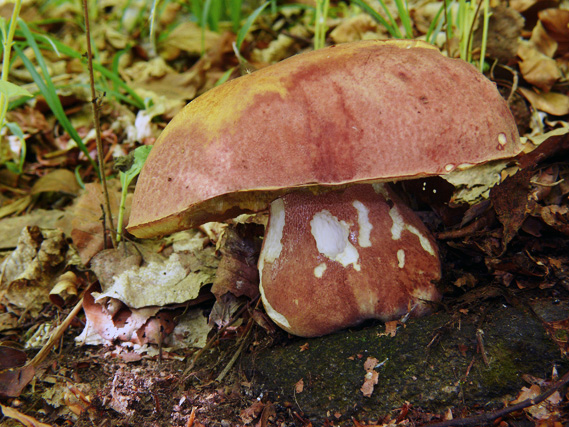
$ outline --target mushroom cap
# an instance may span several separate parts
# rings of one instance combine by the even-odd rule
[[[441,268],[436,241],[415,213],[408,207],[384,184],[351,186],[343,191],[332,191],[317,196],[304,192],[289,193],[272,202],[270,217],[259,261],[260,291],[266,312],[276,324],[292,334],[307,337],[324,335],[359,323],[366,319],[379,319],[385,321],[401,318],[407,313],[416,316],[425,315],[431,308],[429,302],[438,301],[441,296],[433,282],[440,280]]]
[[[514,118],[495,86],[471,65],[461,60],[447,58],[431,45],[420,41],[392,40],[348,43],[301,54],[214,88],[191,102],[175,116],[159,137],[142,170],[136,187],[128,229],[135,237],[146,238],[193,227],[205,222],[230,218],[242,213],[265,209],[273,199],[293,189],[303,187],[341,186],[347,184],[396,180],[446,174],[456,169],[496,159],[512,157],[522,150]]]

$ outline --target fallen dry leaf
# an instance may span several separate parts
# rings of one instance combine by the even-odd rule
[[[35,371],[32,365],[24,366],[27,360],[27,356],[25,352],[17,349],[5,346],[0,346],[0,398],[14,397],[18,397],[34,376]]]
[[[368,357],[364,363],[364,368],[366,371],[364,378],[364,382],[360,390],[365,397],[369,397],[373,394],[374,387],[378,382],[378,373],[373,369],[378,365],[378,361],[376,358]]]
[[[530,181],[534,173],[533,170],[528,168],[517,172],[516,174],[507,178],[499,185],[491,189],[490,196],[497,216],[504,228],[502,243],[504,249],[508,244],[517,234],[531,210],[530,205],[533,201],[529,198],[530,190]]]
[[[212,288],[212,292],[218,298],[227,293],[231,293],[238,297],[244,295],[253,300],[259,293],[259,275],[257,265],[257,261],[261,247],[262,241],[260,237],[263,233],[262,226],[254,224],[236,224],[238,225],[226,228],[218,245],[222,256],[218,267]]]
[[[130,244],[123,245],[118,249],[110,249],[99,252],[91,261],[91,268],[98,278],[102,288],[101,292],[94,295],[97,301],[107,298],[113,298],[119,300],[131,308],[136,308],[184,303],[198,298],[202,287],[213,282],[218,261],[214,248],[209,245],[201,250],[186,250],[182,241],[178,241],[169,252],[156,253],[156,243],[146,242],[134,246]],[[184,243],[203,245],[203,236],[197,237],[200,233],[194,229],[175,234],[188,237]]]
[[[540,92],[536,90],[532,90],[525,88],[518,88],[535,109],[541,111],[557,116],[561,116],[569,114],[569,96],[560,93],[552,92]]]
[[[74,205],[66,214],[64,219],[61,223],[61,227],[70,235],[84,265],[87,265],[93,256],[104,248],[103,226],[102,222],[104,201],[102,186],[98,183],[86,184],[85,189],[76,201]],[[107,185],[109,189],[109,197],[114,220],[114,224],[116,224],[120,199],[120,184],[117,179],[107,181]],[[127,196],[127,201],[125,209],[125,225],[127,222],[130,207],[130,202],[131,196]],[[107,242],[109,248],[111,243]]]
[[[330,37],[336,44],[356,41],[370,39],[376,39],[381,38],[381,32],[383,28],[379,26],[377,22],[367,13],[362,13],[344,20],[330,32]]]
[[[302,393],[304,389],[304,382],[302,378],[295,384],[295,392],[298,393]]]
[[[557,55],[563,55],[569,51],[569,10],[561,8],[548,8],[550,9],[541,10],[538,14],[539,19],[545,28],[547,32],[558,44]]]

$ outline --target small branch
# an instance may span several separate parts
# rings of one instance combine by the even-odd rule
[[[68,315],[62,323],[55,329],[50,337],[46,343],[29,364],[37,367],[47,356],[55,344],[55,343],[59,341],[65,331],[68,327],[72,321],[77,315],[81,309],[83,302],[83,298],[81,298],[73,309]]]
[[[568,384],[569,384],[569,371],[564,376],[546,391],[533,399],[527,399],[517,404],[492,412],[472,417],[452,420],[430,424],[425,424],[431,427],[465,427],[485,425],[492,422],[497,419],[507,415],[538,404],[545,400],[557,391]]]
[[[95,132],[96,132],[96,143],[100,177],[103,189],[106,211],[110,226],[110,229],[114,230],[115,228],[113,222],[111,207],[104,166],[104,156],[101,136],[99,114],[99,99],[96,94],[93,68],[89,17],[87,0],[83,0],[83,4],[85,19],[86,40],[87,48],[87,55],[90,83]],[[111,239],[115,248],[116,246],[115,237],[111,234]]]

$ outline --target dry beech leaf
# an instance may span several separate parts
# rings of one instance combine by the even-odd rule
[[[539,92],[524,88],[519,88],[519,89],[532,105],[534,109],[548,113],[557,116],[561,116],[569,114],[569,96],[560,93],[548,92]]]
[[[569,51],[569,10],[557,8],[544,9],[538,13],[538,17],[549,35],[558,43],[557,55],[563,55]]]
[[[199,25],[193,22],[186,21],[176,27],[169,33],[167,38],[158,45],[161,52],[161,56],[170,59],[174,59],[183,51],[195,56],[199,56],[202,51],[202,36],[205,49],[203,50],[208,51],[214,47],[219,42],[220,34],[206,29],[205,34]]]
[[[554,39],[550,37],[540,21],[538,22],[532,31],[530,41],[540,52],[549,57],[552,58],[557,50],[558,44]]]
[[[519,64],[521,73],[526,81],[546,92],[550,90],[557,80],[562,76],[556,61],[539,51],[535,45],[528,41],[521,40],[519,44],[517,53],[521,60]]]
[[[510,7],[499,5],[492,8],[488,24],[488,31],[486,51],[486,55],[491,58],[503,63],[507,63],[516,56],[519,41],[524,25],[524,19],[519,13]],[[483,35],[483,16],[479,17],[479,24],[474,34],[473,46],[475,49],[480,48]]]
[[[342,20],[340,24],[330,33],[330,37],[336,44],[350,42],[369,39],[376,39],[380,38],[379,28],[380,28],[376,21],[368,14],[361,14]]]
[[[104,244],[102,218],[103,214],[102,207],[104,203],[102,186],[98,183],[91,183],[85,185],[85,190],[76,201],[73,207],[66,215],[64,222],[67,222],[66,229],[71,225],[71,230],[66,234],[71,235],[73,242],[79,253],[82,262],[86,265],[94,255],[103,249]],[[109,191],[109,196],[115,225],[120,201],[120,183],[116,180],[109,180],[107,183]],[[128,195],[125,210],[125,224],[127,223],[130,206],[131,195]]]
[[[499,185],[491,189],[490,196],[498,218],[503,227],[503,242],[504,248],[516,235],[530,212],[530,200],[529,196],[530,190],[530,181],[534,173],[532,169],[528,168],[517,172],[516,174],[507,178]]]
[[[102,292],[95,295],[97,302],[103,298],[114,298],[133,308],[182,303],[194,300],[199,296],[202,287],[213,282],[218,261],[213,247],[208,246],[200,250],[186,250],[183,242],[177,241],[180,249],[175,245],[170,253],[156,253],[151,241],[148,245],[140,244],[135,249],[131,244],[127,244],[126,249],[122,246],[118,249],[110,249],[102,251],[91,260],[91,267],[101,284]],[[175,234],[187,236],[187,240],[192,240],[196,234],[202,234],[194,229]]]
[[[0,240],[0,249],[4,250],[16,247],[20,235],[23,229],[27,226],[37,226],[43,229],[51,229],[56,228],[56,224],[64,215],[62,211],[54,210],[35,209],[28,214],[15,217],[3,218],[0,222],[0,236],[3,236]]]
[[[360,390],[365,397],[369,397],[373,394],[374,387],[378,382],[378,373],[374,369],[378,364],[378,360],[372,357],[368,357],[364,363],[364,368],[366,371],[364,378],[364,382]]]
[[[80,192],[80,187],[73,172],[65,169],[57,169],[39,178],[32,188],[31,193],[36,194],[44,192],[57,192],[76,195]]]

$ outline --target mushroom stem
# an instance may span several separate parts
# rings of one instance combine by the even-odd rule
[[[270,216],[259,261],[261,296],[267,313],[278,325],[292,334],[306,337],[322,335],[355,325],[366,319],[394,320],[409,313],[414,316],[425,314],[429,311],[431,302],[440,300],[440,295],[433,282],[440,279],[440,263],[436,242],[425,226],[411,209],[407,207],[387,185],[381,184],[352,186],[344,190],[315,195],[305,192],[290,193],[274,201],[271,205]]]

